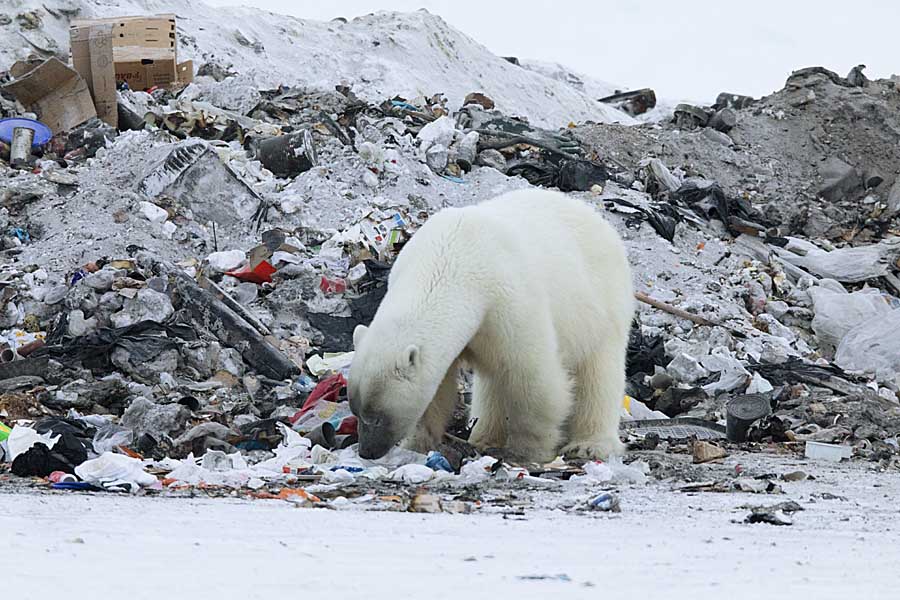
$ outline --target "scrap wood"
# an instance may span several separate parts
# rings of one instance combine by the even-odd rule
[[[704,326],[715,326],[717,324],[701,316],[683,310],[661,301],[657,300],[642,292],[634,292],[635,298],[640,301],[653,307],[678,317],[689,320],[696,324]]]
[[[900,278],[891,271],[887,271],[884,276],[885,281],[889,284],[896,294],[900,294]]]
[[[160,263],[160,270],[170,276],[174,289],[189,312],[224,344],[238,349],[245,360],[263,375],[278,380],[288,379],[297,373],[296,365],[245,319],[213,294],[210,290],[202,288],[197,282],[179,269],[170,264]]]
[[[257,330],[262,336],[272,336],[271,331],[251,312],[235,300],[219,286],[204,275],[200,275],[197,281],[198,285],[203,289],[208,291],[215,297],[235,312]]]

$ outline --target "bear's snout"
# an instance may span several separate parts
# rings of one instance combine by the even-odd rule
[[[359,443],[358,448],[359,457],[366,459],[377,459],[386,455],[396,442],[391,432],[390,428],[383,425],[373,426],[360,420],[358,424]]]

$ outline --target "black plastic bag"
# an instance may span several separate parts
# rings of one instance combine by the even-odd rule
[[[699,179],[687,179],[679,189],[674,192],[674,197],[708,220],[715,218],[723,222],[728,228],[732,229],[732,218],[746,220],[763,226],[769,224],[760,212],[753,208],[747,200],[737,197],[728,197],[718,183]]]
[[[595,185],[601,184],[609,179],[608,171],[604,166],[585,160],[563,160],[560,164],[557,179],[557,186],[562,192],[577,191],[588,191]]]
[[[39,434],[49,434],[60,437],[52,449],[39,442],[34,444],[30,449],[16,457],[12,465],[12,472],[19,476],[31,476],[46,477],[54,471],[62,471],[73,474],[76,467],[87,460],[89,452],[93,451],[92,441],[95,433],[95,429],[78,420],[56,417],[47,417],[36,422],[33,428]]]
[[[367,325],[371,322],[387,291],[387,282],[391,266],[390,264],[368,259],[365,263],[367,273],[366,278],[356,286],[363,292],[359,297],[349,299],[351,317],[337,317],[323,313],[307,313],[306,317],[311,325],[324,335],[324,341],[320,346],[321,350],[327,352],[338,352],[350,350],[353,346],[353,332],[357,325]]]
[[[639,322],[636,320],[632,323],[627,350],[626,367],[626,375],[630,377],[639,374],[654,375],[656,366],[664,366],[668,364],[669,360],[665,352],[663,339],[643,335]]]
[[[177,349],[179,340],[197,340],[197,335],[193,328],[188,325],[176,323],[165,324],[147,320],[118,328],[103,328],[79,337],[70,337],[63,335],[51,335],[52,342],[34,352],[33,356],[49,356],[67,365],[78,363],[91,370],[102,370],[111,368],[110,356],[115,348],[120,347],[127,350],[135,363],[152,360],[162,352],[169,349]],[[58,324],[56,331],[61,330]]]

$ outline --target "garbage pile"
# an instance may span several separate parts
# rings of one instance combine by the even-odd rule
[[[900,185],[896,174],[900,95],[897,79],[868,81],[857,67],[845,78],[819,67],[793,72],[784,89],[760,100],[722,93],[713,107],[678,106],[671,121],[628,128],[612,125],[579,125],[574,136],[610,164],[610,179],[600,197],[609,210],[626,216],[626,225],[643,236],[656,235],[670,243],[677,254],[695,243],[697,230],[705,233],[680,266],[695,266],[703,281],[661,268],[637,286],[648,296],[695,313],[671,317],[660,327],[658,314],[634,331],[635,361],[629,369],[629,393],[665,415],[728,421],[755,402],[748,431],[735,428],[727,436],[734,441],[853,443],[859,453],[877,460],[897,455],[898,371],[900,360],[893,323],[900,293],[895,214],[889,207]],[[733,259],[731,270],[715,269]]]
[[[680,106],[671,122],[628,126],[587,124],[551,130],[510,114],[485,90],[474,90],[458,104],[441,94],[363,100],[349,85],[259,87],[237,66],[208,61],[150,87],[116,76],[114,125],[80,71],[53,57],[10,68],[0,89],[0,220],[4,308],[0,318],[0,414],[3,470],[56,488],[180,494],[205,489],[284,499],[306,505],[356,505],[437,512],[464,512],[479,504],[460,490],[476,484],[495,493],[510,485],[538,489],[594,483],[643,484],[649,476],[671,478],[665,460],[516,466],[478,453],[465,442],[469,427],[463,409],[472,392],[465,372],[460,380],[460,415],[446,440],[426,456],[397,448],[380,462],[362,461],[355,452],[356,424],[345,396],[354,327],[370,322],[385,292],[392,260],[423,223],[440,208],[476,203],[508,190],[532,186],[556,187],[598,207],[622,234],[629,248],[641,306],[630,343],[623,430],[632,451],[691,455],[698,465],[721,459],[732,448],[774,447],[841,458],[850,453],[891,469],[898,466],[900,348],[895,335],[900,289],[896,223],[899,84],[808,69],[792,74],[785,89],[756,101],[725,93],[712,108]],[[26,92],[28,79],[88,93],[83,113],[61,120]],[[620,511],[614,490],[578,504],[583,510]],[[774,484],[745,477],[726,484],[729,490],[765,492]],[[869,152],[872,136],[884,137],[876,152]],[[842,162],[863,155],[866,165]]]

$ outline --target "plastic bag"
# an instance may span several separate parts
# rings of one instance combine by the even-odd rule
[[[139,487],[147,487],[152,486],[158,482],[156,477],[144,471],[143,464],[140,460],[123,455],[106,452],[97,458],[86,461],[75,468],[75,474],[85,482],[108,489],[127,489],[135,493]]]
[[[900,310],[892,310],[886,316],[878,315],[853,328],[842,339],[835,354],[835,363],[843,369],[851,371],[860,371],[877,374],[881,372],[888,373],[900,371],[900,338],[897,333],[900,329]]]
[[[812,321],[812,327],[820,343],[831,349],[837,348],[841,341],[850,330],[873,317],[891,312],[890,308],[877,289],[871,288],[851,293],[840,293],[819,285],[810,289],[809,293],[814,303],[815,315]]]
[[[633,483],[642,484],[647,482],[646,472],[650,469],[647,464],[640,461],[636,461],[628,465],[624,464],[620,457],[612,457],[607,462],[595,461],[585,463],[584,467],[585,475],[573,475],[569,481],[588,484],[595,483]]]
[[[117,446],[129,446],[133,443],[134,434],[131,429],[110,423],[107,423],[104,427],[98,428],[97,432],[94,436],[92,444],[95,453],[101,455],[108,452],[112,452]]]
[[[9,458],[10,462],[14,461],[19,455],[27,451],[34,445],[41,442],[51,450],[62,436],[49,434],[39,434],[32,428],[15,425],[10,432],[7,441],[7,446],[9,450]]]

